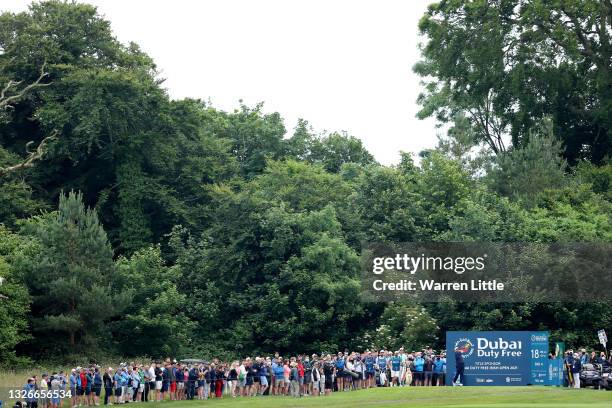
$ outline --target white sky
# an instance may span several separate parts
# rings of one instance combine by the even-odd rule
[[[399,151],[419,152],[436,144],[436,131],[433,120],[419,121],[415,116],[418,109],[416,99],[420,90],[419,79],[410,69],[419,58],[417,24],[430,0],[160,0],[88,0],[111,22],[114,33],[121,42],[134,41],[155,60],[172,98],[194,97],[212,101],[214,106],[226,110],[234,110],[241,98],[248,106],[263,101],[265,112],[279,111],[290,134],[300,116],[309,121],[316,131],[344,130],[359,138],[381,163],[392,164],[399,162]],[[1,0],[0,11],[24,11],[30,2],[25,0]]]

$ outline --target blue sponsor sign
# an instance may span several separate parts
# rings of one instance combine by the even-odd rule
[[[449,331],[446,335],[447,357],[447,372],[446,381],[449,386],[456,372],[456,352],[461,356],[464,362],[464,374],[460,381],[463,385],[513,385],[546,384],[549,373],[548,356],[548,349],[549,337],[548,332],[508,331],[464,332]]]
[[[564,362],[562,358],[557,358],[553,359],[548,359],[548,372],[547,379],[545,385],[556,386],[562,386],[564,377]]]

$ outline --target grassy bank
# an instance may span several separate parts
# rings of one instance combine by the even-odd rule
[[[579,407],[600,408],[612,406],[612,392],[587,389],[577,390],[547,387],[412,387],[408,388],[398,388],[374,389],[351,392],[335,393],[327,397],[290,398],[286,397],[223,398],[204,401],[165,401],[161,403],[149,403],[138,406],[152,408],[195,408],[200,406],[223,407],[259,407],[263,408],[286,407],[379,407],[469,407],[473,408],[486,407],[509,407],[518,408],[535,406],[540,407]],[[0,376],[0,381],[5,399],[7,389],[21,383],[23,378],[27,377],[28,372],[12,373],[2,372]],[[6,401],[6,407],[12,406],[12,402]],[[63,408],[70,408],[66,400]]]

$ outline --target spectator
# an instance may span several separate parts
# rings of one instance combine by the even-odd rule
[[[112,396],[113,390],[113,381],[114,383],[112,371],[114,370],[110,367],[106,369],[102,379],[103,380],[104,390],[105,391],[104,396],[104,405],[109,405],[110,401],[110,397]]]
[[[580,373],[582,365],[581,360],[578,354],[574,354],[573,364],[571,370],[573,377],[574,384],[574,388],[579,389],[580,387]]]

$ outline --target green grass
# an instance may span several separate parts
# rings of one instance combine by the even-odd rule
[[[612,391],[603,391],[588,389],[576,390],[545,387],[410,387],[408,388],[398,388],[374,389],[339,393],[335,393],[327,397],[318,397],[298,398],[284,397],[224,398],[220,400],[149,403],[145,407],[156,408],[194,408],[198,406],[223,407],[259,407],[263,408],[286,407],[390,407],[468,407],[472,408],[487,407],[506,407],[511,408],[536,407],[571,407],[608,408],[612,407]]]
[[[169,408],[226,407],[263,408],[286,407],[349,407],[353,408],[364,407],[468,407],[472,408],[489,407],[525,408],[530,407],[568,407],[608,408],[612,407],[612,391],[602,391],[590,389],[578,390],[538,386],[536,387],[418,387],[374,389],[349,392],[335,393],[327,397],[315,397],[299,398],[267,396],[263,397],[235,398],[225,397],[219,400],[170,402],[122,405],[123,408]],[[25,378],[36,372],[41,373],[39,369],[31,371],[0,372],[0,399],[6,399],[7,388],[22,388]],[[69,401],[64,401],[64,408],[69,408]],[[10,408],[13,404],[6,400],[6,407]]]

